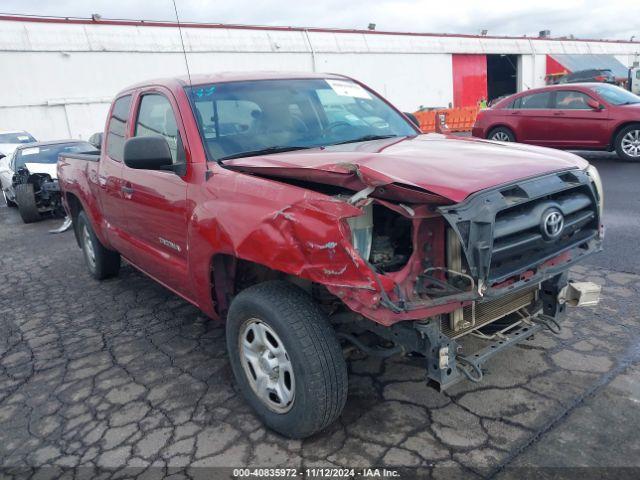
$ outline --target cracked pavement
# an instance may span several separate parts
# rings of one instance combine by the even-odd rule
[[[596,308],[571,309],[560,335],[542,334],[491,359],[483,383],[462,382],[443,395],[425,386],[423,368],[416,360],[395,358],[384,361],[353,354],[349,359],[349,399],[340,420],[322,433],[304,441],[288,440],[265,429],[235,390],[226,354],[223,325],[207,319],[196,309],[125,264],[118,278],[99,283],[89,277],[71,231],[58,236],[45,233],[59,223],[54,219],[24,226],[15,210],[0,206],[0,362],[0,476],[60,475],[113,477],[170,474],[175,478],[197,476],[200,467],[314,467],[327,466],[416,468],[411,477],[508,477],[531,466],[640,466],[637,405],[640,400],[640,317],[637,304],[640,290],[640,275],[581,265],[572,270],[572,278],[603,284],[603,302]]]

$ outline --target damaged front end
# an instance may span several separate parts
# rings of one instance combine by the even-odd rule
[[[390,314],[380,316],[391,328],[369,328],[357,323],[345,323],[350,337],[372,329],[378,336],[427,358],[428,379],[441,390],[465,377],[476,382],[482,378],[482,364],[499,351],[532,336],[539,330],[559,331],[566,304],[597,304],[600,289],[598,285],[567,283],[567,270],[572,264],[602,249],[601,194],[598,183],[588,171],[572,170],[539,177],[476,193],[460,203],[425,210],[418,207],[395,209],[412,227],[403,229],[396,224],[376,233],[376,220],[369,228],[370,206],[363,207],[364,215],[348,221],[361,235],[354,234],[354,244],[378,275],[393,278],[395,284],[383,306]],[[490,343],[475,351],[466,353],[466,334]],[[398,240],[407,237],[409,230],[413,233],[410,247]],[[386,253],[376,250],[376,245],[393,245]],[[366,230],[373,230],[369,241],[364,240]],[[396,321],[410,317],[415,322]]]
[[[428,381],[441,390],[464,378],[478,382],[482,377],[482,364],[496,353],[543,330],[558,331],[567,303],[598,298],[599,290],[591,285],[567,287],[567,272],[570,265],[601,249],[601,192],[592,172],[576,169],[540,176],[477,192],[456,204],[445,197],[379,177],[373,178],[362,168],[355,168],[351,176],[326,171],[314,176],[306,172],[303,181],[298,173],[279,170],[278,179],[330,195],[336,205],[347,205],[335,211],[342,238],[318,243],[308,242],[304,257],[307,262],[304,270],[294,274],[313,281],[310,290],[334,321],[339,336],[367,353],[384,356],[400,352],[411,353],[425,358]],[[280,213],[276,227],[280,233],[302,227],[293,219],[299,214],[291,207]],[[489,344],[475,351],[467,351],[466,340],[472,337]],[[328,183],[340,188],[335,190],[324,188]],[[296,232],[297,239],[309,233]]]
[[[48,173],[31,173],[26,167],[22,167],[14,173],[12,180],[12,186],[14,191],[18,185],[25,185],[29,184],[33,186],[34,206],[40,214],[51,213],[56,216],[64,217],[65,213],[61,200],[61,192],[59,186],[58,180],[53,178]]]

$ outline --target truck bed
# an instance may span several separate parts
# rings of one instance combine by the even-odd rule
[[[95,162],[99,162],[100,158],[100,150],[84,153],[66,153],[59,156],[61,158],[80,160]]]

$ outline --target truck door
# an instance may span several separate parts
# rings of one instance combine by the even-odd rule
[[[187,237],[188,214],[186,201],[187,191],[187,183],[180,175],[171,171],[163,171],[132,169],[123,165],[124,196],[128,203],[125,213],[127,221],[127,227],[134,250],[130,260],[147,273],[178,293],[187,296],[189,290],[187,262],[188,258]],[[171,150],[174,164],[186,162],[183,140],[185,136],[175,99],[168,90],[158,87],[143,92],[137,97],[134,118],[133,136],[163,136],[167,141]]]
[[[131,246],[128,240],[125,215],[126,205],[122,190],[122,173],[124,144],[127,138],[128,122],[132,101],[132,94],[120,96],[113,104],[108,121],[104,150],[101,157],[98,173],[99,199],[103,215],[107,219],[105,231],[109,241],[116,249],[127,258],[131,253]]]

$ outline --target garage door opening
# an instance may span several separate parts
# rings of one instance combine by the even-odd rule
[[[487,88],[488,100],[493,100],[508,95],[512,94],[517,92],[517,73],[518,55],[498,54],[490,54],[485,56],[487,57]]]

